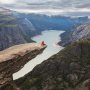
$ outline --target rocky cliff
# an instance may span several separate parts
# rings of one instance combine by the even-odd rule
[[[56,54],[52,56],[40,64],[36,66],[33,70],[23,77],[15,81],[15,82],[20,89],[23,90],[90,90],[90,38],[85,40],[75,42],[69,46],[65,48]]]
[[[40,53],[47,47],[47,45],[41,46],[41,44],[39,43],[25,43],[27,44],[22,44],[14,46],[0,52],[0,90],[19,90],[14,83],[13,80],[12,74],[18,71],[22,68],[23,68],[24,65],[29,61],[34,58]]]
[[[19,18],[20,24],[18,23],[16,18],[14,17],[13,16],[11,11],[7,9],[3,8],[0,7],[0,51],[12,46],[15,45],[21,44],[29,42],[33,42],[35,41],[31,40],[31,37],[34,35],[36,35],[35,30],[35,29],[31,23],[27,20],[23,19],[25,20],[22,20],[22,23]],[[31,30],[32,32],[33,33],[30,32]]]
[[[78,24],[76,25],[68,31],[67,31],[61,35],[59,36],[61,36],[61,40],[63,41],[59,42],[59,46],[60,45],[65,47],[76,41],[82,40],[85,39],[90,38],[90,22],[87,22],[83,24]]]
[[[20,28],[27,37],[30,38],[33,36],[37,35],[37,33],[35,28],[31,22],[29,22],[31,21],[26,18],[18,18],[18,20],[17,21]]]

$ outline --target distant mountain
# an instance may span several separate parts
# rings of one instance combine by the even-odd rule
[[[67,30],[71,28],[71,27],[77,23],[83,23],[88,21],[88,17],[87,16],[85,17],[81,17],[67,16],[62,16],[58,15],[56,16],[52,16],[46,19],[49,21],[53,23],[60,24],[58,25],[63,25],[67,28],[64,30]]]
[[[74,24],[79,23],[83,23],[89,21],[88,16],[84,17],[77,17],[69,16],[55,15],[39,15],[37,14],[35,15],[36,14],[32,15],[38,18],[43,19],[49,22],[60,25],[61,29],[61,30],[65,30],[65,31],[71,28]],[[31,16],[30,13],[29,16]]]
[[[75,42],[69,46],[65,48],[56,54],[52,56],[40,64],[38,65],[30,72],[23,77],[16,80],[15,81],[15,82],[20,89],[21,90],[90,90],[90,38],[84,40]]]
[[[32,23],[36,30],[37,34],[41,34],[41,31],[48,30],[65,30],[66,29],[65,26],[56,24],[48,21],[48,20],[45,19],[44,15],[40,16],[42,15],[38,14],[40,15],[36,14],[30,14],[20,13],[12,11],[13,16],[16,18],[26,18]],[[45,16],[46,16],[46,15],[45,14]]]
[[[77,17],[72,16],[68,16],[56,15],[50,15],[40,14],[28,13],[30,14],[21,13],[13,12],[13,15],[16,16],[26,18],[31,21],[37,30],[42,30],[49,29],[47,30],[51,29],[64,30],[65,30],[65,31],[69,29],[74,25],[77,23],[84,23],[88,21],[89,21],[89,20],[88,16],[79,17],[75,16]]]
[[[83,24],[78,24],[74,25],[71,29],[60,35],[61,37],[61,42],[57,43],[60,45],[65,47],[76,41],[77,41],[85,39],[90,38],[90,22],[87,22]]]

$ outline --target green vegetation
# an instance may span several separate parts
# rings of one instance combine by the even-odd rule
[[[31,40],[31,39],[27,34],[26,36],[20,28],[20,30],[21,34],[27,42],[27,43],[34,42],[36,41]]]
[[[83,89],[79,86],[84,84],[83,83],[83,82],[88,79],[90,79],[89,75],[90,61],[90,38],[89,38],[81,41],[79,41],[75,42],[69,46],[65,48],[56,54],[52,56],[46,60],[44,61],[40,64],[36,66],[33,70],[23,77],[15,81],[17,85],[22,89],[20,90],[24,90],[26,89],[28,90],[32,88],[32,87],[36,87],[37,89],[38,90],[44,90],[42,89],[47,88],[47,90],[49,90],[50,87],[51,89],[52,90],[77,90],[78,87],[81,90]],[[86,90],[89,90],[90,87],[88,86],[90,83],[88,85],[83,88],[89,88]]]
[[[83,44],[87,44],[90,45],[90,38],[86,39],[80,41],[76,41]]]
[[[13,18],[11,14],[9,15],[6,14],[6,15],[2,13],[1,15],[0,13],[0,27],[9,27],[7,26],[11,27],[17,25],[15,18],[14,17]]]

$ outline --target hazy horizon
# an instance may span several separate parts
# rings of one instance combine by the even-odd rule
[[[20,12],[27,13],[41,13],[46,14],[59,15],[57,14],[62,15],[77,16],[90,16],[90,1],[88,0],[84,0],[80,1],[76,0],[43,0],[45,1],[41,0],[32,0],[34,1],[25,0],[19,1],[21,0],[8,0],[10,1],[4,0],[0,0],[0,6],[8,9]]]

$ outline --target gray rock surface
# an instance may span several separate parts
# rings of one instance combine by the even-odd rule
[[[42,46],[41,43],[25,43],[27,44],[22,44],[11,47],[0,52],[0,90],[18,90],[16,86],[13,81],[12,74],[18,71],[22,68],[23,68],[26,63],[37,56],[39,54],[48,46],[46,45]]]
[[[30,31],[36,31],[36,30],[31,22],[26,18],[22,19],[19,23],[20,24],[22,24],[25,30],[25,28],[30,29]],[[23,29],[23,28],[22,27],[22,29]],[[25,31],[24,30],[24,32],[25,32]]]
[[[17,26],[9,27],[10,26],[6,27],[1,27],[0,30],[1,30],[0,33],[0,50],[1,50],[5,49],[14,45],[20,44],[27,43],[27,42],[22,35],[20,30],[18,26],[16,25]]]
[[[32,23],[30,22],[31,21],[26,18],[19,19],[21,18],[18,19],[18,24],[20,28],[23,32],[24,34],[30,38],[33,36],[37,35],[36,32],[36,30]]]
[[[60,44],[60,45],[65,47],[76,41],[79,41],[85,39],[90,38],[90,22],[87,22],[75,28],[70,30],[70,31],[63,33],[61,36],[62,41],[58,43]],[[65,34],[65,35],[64,36],[64,34]]]

